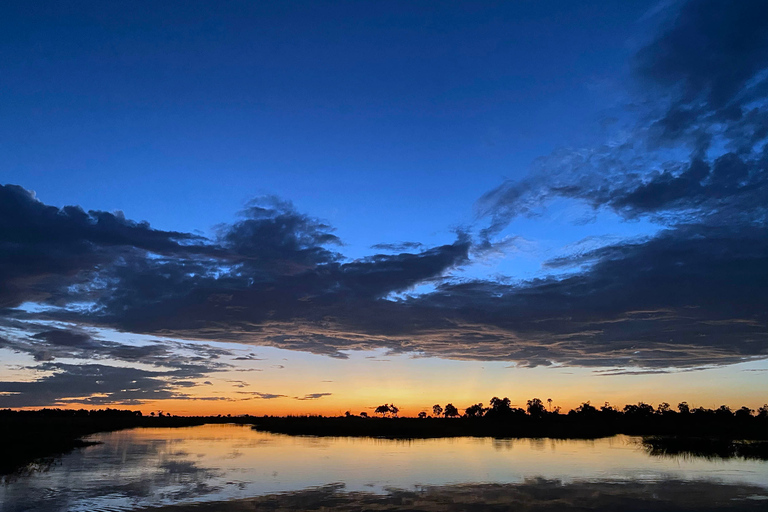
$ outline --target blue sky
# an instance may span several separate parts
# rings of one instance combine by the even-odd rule
[[[6,9],[1,64],[4,69],[2,119],[4,182],[24,184],[51,205],[81,204],[85,209],[123,210],[130,218],[148,220],[160,229],[196,230],[231,220],[247,199],[267,193],[292,200],[300,210],[331,221],[353,257],[364,255],[371,244],[404,240],[448,241],[451,228],[473,222],[473,202],[504,179],[523,176],[535,158],[563,145],[582,144],[600,135],[602,119],[613,116],[634,41],[650,23],[637,20],[654,4],[578,3],[456,3],[442,9],[428,3],[357,3],[273,5],[249,2],[228,4],[226,8],[191,2],[125,5],[119,2],[95,9],[93,4],[19,6]]]
[[[104,397],[79,396],[80,403],[140,403],[185,397],[185,385],[160,385],[169,370],[182,374],[202,397],[209,375],[240,364],[230,345],[268,347],[295,361],[361,359],[349,354],[388,354],[410,369],[404,358],[418,356],[424,366],[489,363],[544,372],[550,367],[589,373],[594,368],[639,368],[656,372],[748,365],[768,357],[766,249],[766,91],[768,28],[758,2],[706,2],[226,2],[13,3],[0,7],[0,184],[4,184],[0,214],[0,308],[0,349],[15,360],[0,381],[0,403],[25,404],[17,373],[40,371],[39,390],[61,379],[90,379],[88,372],[114,372],[115,388]],[[119,386],[127,374],[113,369],[133,366],[147,382],[146,394],[133,396]],[[178,351],[183,340],[214,346]],[[740,396],[748,380],[736,379],[731,396]],[[192,361],[197,357],[210,358],[205,370]],[[71,362],[91,365],[78,374]],[[124,349],[133,339],[143,350]]]

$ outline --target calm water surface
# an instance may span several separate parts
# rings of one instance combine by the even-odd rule
[[[657,481],[666,479],[705,480],[729,483],[748,483],[768,488],[768,463],[759,461],[653,457],[646,454],[636,437],[619,436],[597,440],[580,440],[460,438],[404,441],[363,438],[331,438],[297,437],[257,432],[244,425],[208,425],[188,428],[145,428],[92,435],[88,439],[104,443],[68,453],[48,471],[12,479],[0,485],[0,509],[4,512],[31,511],[66,511],[127,510],[151,505],[242,498],[340,482],[349,490],[384,492],[387,487],[412,488],[419,485],[437,485],[473,482],[517,483],[531,477],[576,481],[625,480]]]

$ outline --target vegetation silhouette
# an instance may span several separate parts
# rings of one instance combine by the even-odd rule
[[[256,429],[269,432],[297,435],[374,437],[391,438],[427,438],[469,436],[507,438],[514,437],[549,438],[596,438],[622,434],[641,436],[649,454],[659,456],[741,457],[768,460],[768,403],[755,411],[745,407],[734,410],[724,404],[716,409],[693,408],[683,401],[675,409],[664,401],[656,407],[643,402],[618,408],[606,402],[598,408],[586,401],[565,415],[547,399],[548,407],[538,397],[527,400],[525,409],[512,406],[509,398],[492,397],[487,408],[481,402],[465,407],[463,416],[452,403],[432,406],[432,417],[423,411],[416,417],[398,417],[399,408],[392,404],[384,404],[373,409],[380,417],[369,417],[365,411],[356,416],[348,411],[340,417],[310,416],[222,416],[179,417],[163,412],[147,416],[138,411],[112,409],[96,410],[44,409],[34,411],[0,410],[0,434],[4,442],[0,464],[0,474],[5,475],[21,470],[33,463],[43,468],[51,457],[90,444],[83,437],[93,433],[139,427],[178,427],[217,423],[234,423],[252,426]]]
[[[76,448],[88,446],[95,443],[82,440],[84,436],[96,433],[139,427],[173,427],[194,426],[209,423],[236,423],[251,424],[253,419],[249,416],[233,418],[220,415],[205,417],[184,417],[174,416],[164,413],[145,416],[139,411],[121,410],[108,408],[100,410],[43,409],[34,411],[24,410],[20,411],[7,409],[0,410],[0,439],[4,440],[0,453],[0,475],[7,475],[37,468],[44,469],[50,466],[55,457]]]
[[[458,410],[452,403],[448,403],[445,407],[444,412],[445,417],[447,418],[460,416],[460,414]]]
[[[642,443],[648,453],[653,456],[682,458],[694,457],[705,458],[709,460],[739,458],[757,460],[768,460],[768,442],[755,440],[736,440],[708,437],[653,436],[643,437]]]
[[[399,408],[392,404],[384,404],[375,408],[374,412],[384,417],[391,414],[393,418],[398,416]],[[364,416],[367,417],[367,414]]]
[[[390,438],[426,438],[463,436],[508,437],[593,438],[624,434],[648,438],[649,453],[656,455],[683,453],[689,445],[692,455],[707,452],[707,442],[694,440],[717,439],[718,443],[709,443],[718,453],[763,458],[767,444],[756,442],[768,440],[768,404],[755,411],[745,407],[734,411],[725,405],[716,409],[692,408],[685,402],[681,402],[676,410],[664,401],[656,407],[643,402],[616,407],[606,402],[598,408],[587,401],[565,414],[548,399],[547,404],[537,397],[526,401],[526,408],[513,407],[509,398],[492,397],[487,408],[481,402],[467,406],[462,414],[451,402],[444,406],[434,404],[431,417],[422,411],[417,418],[396,418],[379,406],[382,417],[372,421],[356,416],[341,418],[317,416],[255,417],[255,428],[270,432],[299,435],[338,436],[364,436]],[[688,445],[679,444],[678,439],[689,439]]]

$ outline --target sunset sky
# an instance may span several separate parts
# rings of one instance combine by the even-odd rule
[[[185,414],[343,414],[394,402],[408,416],[451,401],[460,408],[506,395],[519,407],[534,395],[569,410],[581,403],[688,402],[695,406],[760,406],[768,400],[768,12],[763,1],[716,2],[686,2],[479,2],[5,2],[0,11],[0,408],[114,407]]]

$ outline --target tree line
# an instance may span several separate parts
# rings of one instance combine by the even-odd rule
[[[559,406],[553,407],[553,400],[549,398],[545,402],[538,398],[527,400],[526,407],[513,407],[509,398],[492,397],[487,407],[482,403],[473,404],[465,408],[463,413],[450,402],[444,406],[433,404],[431,417],[425,410],[418,414],[419,418],[439,417],[450,418],[486,418],[490,419],[531,418],[538,419],[562,417],[593,418],[614,418],[622,417],[642,419],[642,418],[663,417],[668,418],[690,416],[702,419],[727,418],[739,419],[756,418],[768,419],[768,403],[755,410],[744,406],[738,409],[733,409],[726,405],[722,405],[715,409],[700,407],[693,408],[685,401],[679,403],[675,409],[668,402],[662,402],[655,408],[650,404],[643,402],[616,407],[607,402],[598,407],[592,405],[588,400],[565,414]],[[375,414],[385,417],[397,417],[399,410],[394,404],[383,404],[374,409]],[[367,413],[361,412],[360,417],[368,417]],[[347,411],[346,417],[353,416]]]

